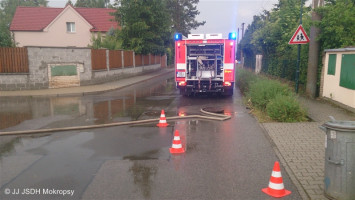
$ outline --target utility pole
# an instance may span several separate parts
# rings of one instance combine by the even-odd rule
[[[239,26],[238,28],[237,31],[238,29],[237,34],[237,44],[239,44],[239,28],[240,30]]]
[[[319,28],[313,25],[312,24],[310,31],[309,55],[308,61],[307,76],[306,92],[308,96],[314,98],[316,97],[317,85],[318,72],[319,58],[319,54],[320,44],[317,38],[320,32]],[[321,20],[321,16],[315,11],[315,9],[324,5],[324,0],[313,0],[312,3],[312,20],[313,22],[317,22]]]
[[[297,65],[296,74],[295,83],[296,81],[295,86],[295,92],[298,93],[299,86],[299,82],[300,66],[300,58],[301,48],[301,44],[298,44],[298,50]],[[303,0],[301,0],[300,13],[300,25],[302,25],[302,16],[303,4]]]
[[[244,61],[243,48],[242,47],[240,48],[241,52],[241,60],[242,68],[244,68]],[[244,25],[245,23],[240,24],[242,25],[242,40],[244,36]]]
[[[240,29],[238,26],[237,31],[237,45],[236,58],[237,58],[239,63],[240,59],[240,55],[239,57],[241,49],[241,48],[239,40],[240,37],[239,34],[240,31],[238,30]]]

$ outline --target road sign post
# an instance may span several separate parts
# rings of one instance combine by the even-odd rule
[[[299,83],[300,65],[300,60],[301,44],[306,44],[310,41],[309,38],[304,30],[302,26],[302,16],[303,0],[301,0],[300,17],[300,24],[296,31],[292,37],[289,42],[289,44],[298,44],[298,52],[297,65],[295,81],[295,92],[298,93]]]

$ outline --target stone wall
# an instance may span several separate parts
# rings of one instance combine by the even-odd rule
[[[86,85],[97,84],[118,80],[124,78],[131,77],[135,75],[139,75],[155,71],[162,69],[161,68],[160,64],[154,64],[156,65],[151,65],[135,67],[132,67],[120,69],[116,69],[104,71],[93,71],[92,74],[92,79],[85,81],[81,81],[81,85]]]
[[[0,90],[20,90],[43,89],[49,88],[50,67],[60,65],[77,65],[79,73],[80,85],[89,85],[102,83],[121,79],[161,69],[161,65],[159,64],[135,67],[135,66],[127,68],[109,70],[107,61],[107,69],[100,71],[93,71],[91,63],[91,48],[75,48],[55,47],[57,48],[49,47],[27,47],[28,53],[29,69],[29,73],[7,74],[0,74]]]

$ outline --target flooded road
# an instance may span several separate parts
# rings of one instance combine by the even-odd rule
[[[119,90],[93,95],[75,97],[25,98],[1,98],[1,131],[24,130],[97,124],[155,118],[159,118],[161,109],[164,109],[167,116],[200,114],[200,108],[210,107],[221,110],[226,114],[232,116],[231,120],[222,122],[218,121],[193,119],[189,120],[168,121],[169,126],[165,128],[157,128],[156,123],[132,126],[125,126],[22,136],[2,136],[0,147],[0,199],[271,199],[261,192],[261,188],[267,187],[273,164],[277,159],[270,143],[255,120],[242,105],[241,97],[238,91],[231,97],[208,96],[184,97],[179,95],[171,78],[163,77]],[[169,151],[175,130],[179,130],[183,147],[187,153],[180,155],[171,155]],[[283,199],[301,199],[296,189],[284,171],[283,176],[286,187],[294,193]],[[69,193],[64,195],[64,191]]]
[[[124,121],[137,120],[147,109],[160,111],[153,116],[159,116],[161,108],[167,107],[174,98],[175,92],[175,88],[173,79],[158,78],[155,80],[146,82],[117,91],[113,91],[100,94],[74,97],[0,97],[0,131],[25,130],[37,129],[41,128],[85,125],[106,123],[118,121]],[[146,114],[152,115],[152,111]]]

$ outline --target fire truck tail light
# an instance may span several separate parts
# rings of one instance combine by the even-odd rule
[[[224,81],[223,86],[231,86],[232,85],[231,82],[225,82]]]
[[[227,69],[223,72],[228,73],[232,73],[232,70],[229,70]]]
[[[186,86],[186,82],[184,81],[182,81],[178,83],[180,87],[181,86]]]

